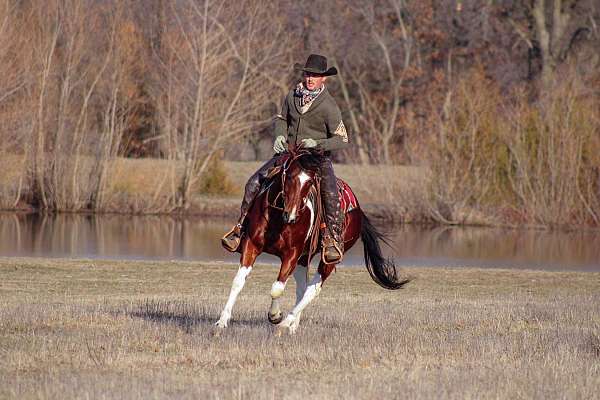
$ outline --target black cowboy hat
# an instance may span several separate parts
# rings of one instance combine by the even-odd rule
[[[321,55],[313,54],[310,54],[304,66],[301,64],[297,63],[293,66],[297,70],[302,70],[302,71],[323,76],[329,76],[336,75],[338,70],[334,67],[327,68],[327,58]]]

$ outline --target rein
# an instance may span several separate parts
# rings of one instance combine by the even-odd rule
[[[314,222],[310,236],[307,240],[308,245],[308,257],[309,263],[314,254],[318,253],[321,226],[324,219],[323,209],[321,201],[320,184],[321,178],[319,174],[315,174],[313,180],[312,187],[307,195],[308,197],[313,196],[314,218]],[[283,163],[281,170],[281,189],[274,198],[272,202],[267,201],[268,206],[279,211],[283,212],[284,208],[277,205],[278,200],[281,198],[285,199],[284,188],[286,174],[291,165],[299,158],[304,155],[311,154],[311,152],[306,150],[302,150],[294,154]],[[306,209],[308,202],[303,200],[302,204],[298,210],[299,213]]]
[[[299,152],[293,153],[291,157],[285,160],[281,168],[281,190],[277,194],[272,203],[268,202],[268,206],[283,212],[285,208],[277,206],[277,202],[280,197],[285,200],[284,185],[286,177],[286,173],[292,163],[302,156],[307,155],[312,153],[307,150],[300,150]],[[320,178],[317,173],[314,180],[317,187],[317,191],[319,191],[320,184]],[[306,206],[305,201],[298,210],[299,213],[304,210]]]
[[[308,256],[308,262],[310,263],[312,257],[318,250],[319,240],[320,236],[321,224],[324,219],[323,209],[321,200],[320,185],[320,176],[317,175],[315,179],[315,183],[313,186],[314,200],[315,214],[315,218],[311,233],[310,234]]]

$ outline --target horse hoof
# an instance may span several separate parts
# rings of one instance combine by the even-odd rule
[[[220,337],[223,332],[223,329],[218,327],[212,329],[212,337],[218,338],[219,337]]]
[[[270,323],[276,325],[280,323],[283,319],[283,315],[282,313],[278,313],[280,314],[276,316],[272,316],[269,312],[268,317],[268,319]]]
[[[275,337],[281,337],[287,334],[288,335],[294,335],[296,330],[294,327],[280,324],[276,328],[274,333]]]
[[[284,322],[285,323],[278,324],[275,329],[275,331],[274,333],[276,337],[281,337],[286,334],[288,334],[290,333],[290,329],[288,325]]]
[[[225,322],[221,320],[218,320],[213,326],[218,329],[221,330],[226,328],[228,324]]]

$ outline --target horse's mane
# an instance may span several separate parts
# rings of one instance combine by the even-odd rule
[[[322,154],[318,152],[306,150],[301,147],[298,147],[290,151],[292,158],[296,160],[300,165],[302,169],[314,172],[319,172],[319,167],[321,163]]]
[[[313,171],[314,172],[318,172],[320,163],[320,160],[318,155],[307,153],[308,154],[304,154],[297,159],[301,167],[305,170]]]

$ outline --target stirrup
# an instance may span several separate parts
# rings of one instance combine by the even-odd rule
[[[242,233],[241,234],[242,225],[238,223],[229,231],[222,237],[221,242],[222,246],[228,251],[233,252],[237,251],[241,243],[241,239]]]

